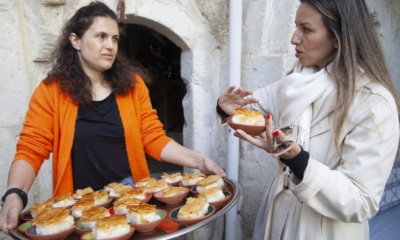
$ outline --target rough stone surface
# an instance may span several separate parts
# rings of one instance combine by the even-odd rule
[[[226,139],[228,134],[234,134],[226,127],[220,127],[216,125],[214,109],[217,98],[228,88],[229,0],[126,0],[126,23],[142,24],[154,29],[167,37],[182,49],[181,62],[181,75],[187,86],[187,93],[183,100],[185,122],[183,140],[185,146],[208,155],[218,163],[222,168],[226,168]],[[32,92],[49,70],[50,54],[65,22],[81,7],[89,4],[92,0],[0,0],[0,18],[1,22],[0,49],[0,114],[0,195],[6,190],[8,170],[15,153],[15,147]],[[296,10],[299,4],[298,0],[281,1],[277,0],[243,0],[242,57],[241,86],[254,90],[269,85],[283,77],[295,65],[294,49],[289,42],[294,29],[294,19]],[[270,155],[246,142],[240,142],[239,181],[243,189],[243,204],[238,216],[236,232],[237,239],[251,239],[258,207],[265,191],[275,175],[277,163]],[[396,89],[400,90],[400,2],[395,0],[386,0],[380,1],[366,0],[381,39],[388,67]],[[52,196],[52,179],[51,168],[52,164],[51,159],[44,163],[29,193],[29,207],[36,202],[42,202]],[[221,239],[225,221],[221,218],[188,235],[184,239]],[[116,10],[118,0],[103,0],[111,9]],[[0,239],[8,238],[0,232]],[[196,170],[184,168],[188,173]]]

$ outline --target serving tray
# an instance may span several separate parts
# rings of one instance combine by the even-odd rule
[[[221,208],[216,210],[214,214],[210,217],[193,225],[186,227],[182,225],[176,225],[167,217],[161,225],[160,225],[154,230],[150,232],[144,233],[135,232],[131,237],[130,240],[157,239],[163,240],[175,238],[179,236],[184,235],[195,230],[204,226],[209,223],[226,214],[230,209],[236,205],[242,193],[240,185],[236,181],[226,178],[222,178],[226,183],[225,189],[231,192],[232,196],[226,204],[226,205]],[[147,203],[157,205],[156,209],[162,209],[166,210],[168,214],[177,207],[182,206],[186,203],[186,198],[191,197],[196,197],[190,192],[182,202],[175,204],[166,204],[157,200],[158,199],[153,198]],[[17,227],[9,231],[10,235],[13,239],[24,240],[30,240],[20,232],[19,233],[18,226],[22,223],[21,218]],[[81,235],[75,234],[77,233],[73,233],[67,236],[66,240],[80,240]],[[26,212],[22,212],[20,217],[27,213]],[[173,226],[173,228],[168,228]]]

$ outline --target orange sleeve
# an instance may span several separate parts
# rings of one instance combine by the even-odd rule
[[[136,75],[136,79],[137,83],[135,87],[136,94],[138,94],[140,109],[141,126],[140,126],[143,145],[146,153],[155,159],[161,161],[160,156],[162,151],[168,142],[172,141],[173,139],[166,136],[162,124],[159,120],[155,110],[152,107],[149,95],[148,89],[143,81],[140,77]]]
[[[24,124],[23,125],[23,129],[20,134],[19,140],[17,144],[17,152],[12,163],[18,160],[25,160],[33,166],[37,175],[44,160],[49,158],[50,152],[52,152],[53,140],[54,136],[53,131],[53,123],[54,119],[53,108],[53,96],[51,86],[46,85],[44,82],[41,82],[34,92],[30,101]]]

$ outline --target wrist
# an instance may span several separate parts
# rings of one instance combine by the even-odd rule
[[[27,194],[22,190],[18,188],[10,188],[12,189],[8,189],[1,199],[0,201],[1,207],[6,201],[9,202],[10,200],[10,199],[15,201],[18,197],[19,200],[22,204],[22,209],[26,207],[28,200]]]

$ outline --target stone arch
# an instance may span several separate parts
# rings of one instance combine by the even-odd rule
[[[210,28],[207,21],[202,16],[196,5],[191,4],[185,5],[178,3],[163,3],[156,1],[149,1],[143,2],[141,1],[127,2],[126,9],[126,19],[122,21],[127,24],[140,24],[151,28],[162,34],[173,42],[182,49],[181,60],[181,76],[187,87],[187,93],[182,102],[184,110],[185,124],[183,131],[184,146],[208,154],[212,147],[209,143],[212,142],[212,126],[209,131],[204,131],[204,124],[209,125],[214,125],[214,119],[203,121],[203,115],[214,116],[214,110],[208,106],[214,105],[215,89],[209,87],[218,82],[219,72],[219,50],[217,42],[209,31]]]

